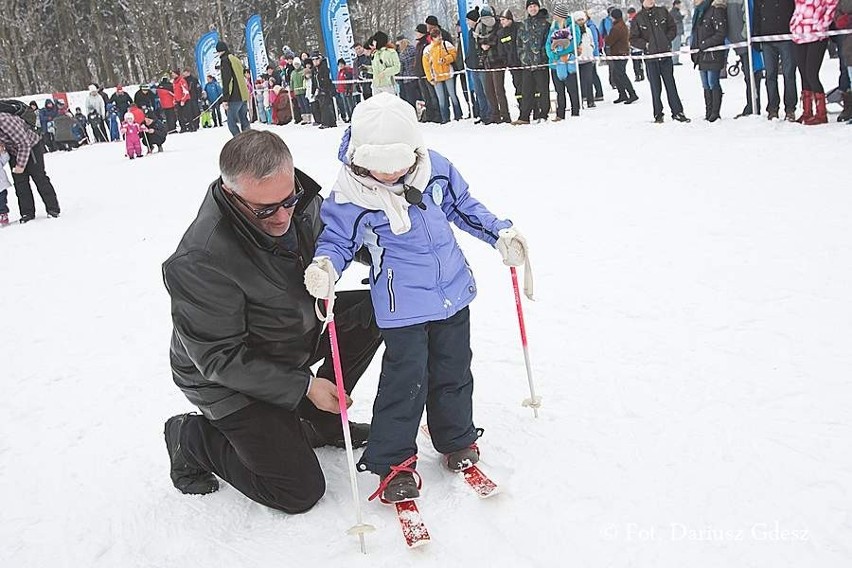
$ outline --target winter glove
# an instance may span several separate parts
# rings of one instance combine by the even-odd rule
[[[495,245],[503,259],[503,263],[508,266],[520,266],[525,263],[527,255],[527,243],[525,238],[514,228],[501,229],[498,233],[498,239]]]
[[[321,256],[315,258],[305,271],[304,280],[305,286],[308,292],[314,297],[320,299],[332,299],[334,294],[334,284],[337,279],[337,274],[329,258],[325,256]]]

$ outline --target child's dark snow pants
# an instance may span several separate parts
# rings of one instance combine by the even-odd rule
[[[361,471],[369,471],[381,475],[389,473],[391,465],[397,465],[417,453],[416,438],[424,407],[427,411],[427,422],[435,449],[443,455],[470,446],[478,437],[472,418],[473,379],[470,368],[471,363],[469,309],[465,308],[448,319],[399,328],[381,330],[386,346],[378,390],[373,409],[373,416],[368,444],[358,466]]]

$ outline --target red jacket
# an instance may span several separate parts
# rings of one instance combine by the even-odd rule
[[[337,78],[338,81],[351,81],[354,76],[353,68],[348,65],[345,65],[339,70]],[[353,94],[354,83],[337,83],[336,88],[337,92],[341,94]]]
[[[160,105],[162,109],[173,109],[175,106],[175,97],[173,93],[167,89],[158,86],[157,90],[157,94],[160,101]]]
[[[173,82],[173,87],[174,99],[176,103],[187,103],[190,99],[190,93],[187,81],[183,76],[178,76]]]

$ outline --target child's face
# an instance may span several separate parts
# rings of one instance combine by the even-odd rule
[[[371,176],[380,182],[386,184],[392,184],[396,182],[409,171],[409,167],[396,172],[388,173],[384,173],[371,170],[370,173]]]

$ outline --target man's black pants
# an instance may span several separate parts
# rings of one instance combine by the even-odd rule
[[[195,416],[186,422],[180,434],[180,442],[192,466],[213,472],[251,499],[266,506],[289,513],[300,513],[308,510],[321,498],[325,490],[325,481],[317,459],[300,425],[300,417],[310,420],[320,428],[334,426],[341,432],[340,415],[320,411],[305,398],[298,410],[294,412],[260,401],[218,420],[209,420],[202,416]],[[382,341],[374,319],[368,290],[339,292],[335,307],[335,314],[345,389],[349,393],[368,366]],[[334,378],[327,331],[311,363],[325,359],[317,373],[317,377]]]
[[[532,113],[532,120],[547,118],[550,109],[549,88],[550,73],[547,68],[543,68],[532,70],[523,70],[522,79],[522,94],[520,120],[529,121]]]
[[[651,90],[654,118],[658,117],[663,115],[663,106],[661,98],[663,85],[665,88],[669,107],[672,115],[676,115],[683,112],[683,106],[678,93],[673,73],[673,62],[670,56],[660,59],[650,59],[646,61],[647,76]]]
[[[40,142],[31,149],[30,156],[21,174],[13,173],[13,180],[21,217],[35,217],[35,205],[29,179],[32,179],[48,213],[59,214],[60,208],[55,191],[50,180],[45,171],[44,152]],[[17,163],[16,157],[10,153],[10,168],[16,167]]]

